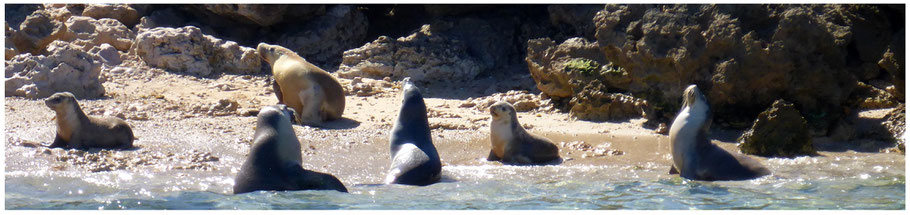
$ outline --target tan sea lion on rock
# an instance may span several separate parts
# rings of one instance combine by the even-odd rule
[[[707,135],[711,122],[711,112],[707,100],[696,85],[691,85],[686,88],[683,97],[683,104],[669,131],[673,161],[670,172],[672,174],[679,173],[682,178],[711,181],[718,180],[745,180],[759,177],[770,174],[769,170],[756,161],[743,155],[734,155],[711,143]]]
[[[49,147],[53,148],[57,147],[82,149],[93,148],[129,148],[133,147],[134,135],[129,125],[122,119],[111,117],[106,117],[100,118],[87,116],[81,109],[74,95],[69,92],[58,92],[46,99],[45,103],[48,107],[56,112],[57,132],[54,142]]]
[[[273,87],[279,100],[279,104],[284,104],[294,109],[297,114],[297,122],[302,125],[321,126],[323,122],[341,119],[345,106],[345,97],[343,88],[334,76],[307,61],[289,49],[280,46],[261,43],[257,47],[257,51],[262,59],[268,62],[272,68],[272,74],[274,78]]]
[[[551,162],[560,159],[559,154],[559,148],[549,139],[529,133],[520,125],[515,108],[509,103],[500,101],[496,103],[489,108],[492,116],[490,128],[492,148],[488,157],[489,161],[501,161],[505,163],[524,164],[538,164]]]

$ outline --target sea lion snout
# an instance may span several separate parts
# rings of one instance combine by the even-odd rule
[[[56,109],[58,105],[62,104],[65,101],[70,99],[75,100],[75,96],[72,94],[68,92],[59,92],[52,95],[45,100],[45,102],[46,106],[52,109]]]

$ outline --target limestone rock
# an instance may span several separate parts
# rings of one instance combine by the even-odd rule
[[[137,10],[133,8],[126,4],[89,4],[85,6],[81,16],[91,17],[100,20],[103,18],[109,18],[114,19],[126,26],[132,26],[137,25],[139,21],[141,16]]]
[[[10,28],[8,22],[5,22],[5,49],[4,47],[5,53],[5,60],[10,60],[14,56],[19,54],[19,52],[16,48],[12,39],[12,36],[16,34],[15,30]]]
[[[105,65],[113,67],[119,65],[122,61],[120,53],[117,49],[106,43],[94,47],[90,50],[88,52],[95,56],[97,60]]]
[[[613,121],[626,120],[636,118],[647,117],[647,113],[650,112],[650,107],[646,101],[627,95],[619,93],[606,93],[606,90],[593,85],[587,85],[584,90],[570,100],[569,105],[571,107],[570,113],[580,119],[595,121]]]
[[[743,134],[738,140],[739,144],[738,146],[743,153],[771,157],[793,157],[803,155],[814,155],[816,154],[806,121],[795,107],[793,103],[788,102],[781,99],[774,102],[770,108],[759,114],[752,127]]]
[[[67,91],[73,93],[79,99],[97,98],[103,96],[105,91],[99,78],[102,65],[93,55],[82,50],[79,46],[60,41],[55,41],[49,45],[46,56],[27,54],[18,55],[7,61],[5,77],[5,92],[7,96],[20,96],[33,99],[48,97],[56,92]]]
[[[19,29],[13,37],[13,41],[16,47],[20,52],[29,53],[33,55],[42,54],[46,49],[48,44],[62,37],[66,31],[66,27],[63,22],[67,19],[60,20],[61,16],[69,17],[46,10],[39,10],[30,15],[20,24]]]
[[[282,46],[292,50],[309,61],[323,68],[328,68],[333,67],[339,63],[343,53],[347,50],[354,48],[362,44],[366,37],[368,26],[368,21],[365,15],[353,6],[347,5],[338,5],[327,8],[326,15],[318,16],[300,26],[286,27],[288,30],[274,42]]]
[[[199,28],[191,26],[180,28],[167,28],[161,27],[140,31],[131,52],[136,54],[146,63],[151,66],[175,72],[181,72],[201,76],[209,76],[215,71],[236,74],[250,74],[259,72],[261,63],[254,49],[240,46],[232,41],[221,40],[201,33]]]
[[[84,16],[72,16],[65,22],[66,28],[66,32],[60,40],[69,41],[77,45],[83,46],[83,50],[89,50],[101,44],[107,43],[113,46],[120,51],[128,51],[132,44],[133,33],[130,29],[116,20],[108,18],[104,18],[97,20],[93,18]]]
[[[899,106],[890,112],[886,116],[886,121],[882,123],[888,130],[890,132],[896,143],[896,147],[900,152],[905,153],[906,151],[905,146],[907,138],[906,131],[906,122],[905,117],[906,113],[905,104],[900,104]]]
[[[556,4],[547,6],[550,23],[562,32],[566,32],[570,35],[576,35],[593,40],[595,37],[595,31],[596,29],[593,22],[593,19],[597,12],[604,9],[604,5],[590,5],[592,4],[576,5]]]
[[[613,68],[600,52],[596,44],[581,38],[571,38],[557,46],[554,41],[548,38],[528,40],[528,53],[526,59],[531,75],[537,83],[537,87],[545,94],[554,98],[570,98],[580,92],[588,83],[597,82],[605,82],[609,85],[620,85],[626,82],[624,72],[621,68]]]
[[[472,57],[466,54],[466,46],[463,42],[450,39],[443,35],[430,33],[430,25],[424,25],[419,31],[405,37],[394,39],[383,36],[359,48],[345,51],[343,60],[338,73],[340,77],[351,78],[360,76],[376,79],[387,77],[394,79],[400,79],[410,76],[412,81],[429,82],[471,80],[481,71],[481,63]]]

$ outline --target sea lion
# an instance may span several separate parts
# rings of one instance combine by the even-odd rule
[[[261,190],[273,190],[277,191],[294,190],[335,190],[341,192],[347,192],[346,187],[335,177],[329,174],[306,170],[301,167],[302,160],[300,144],[289,121],[295,113],[285,105],[277,105],[263,107],[257,115],[257,123],[251,150],[246,160],[235,178],[234,193],[237,194]]]
[[[386,184],[427,185],[440,181],[441,176],[441,162],[436,149],[432,142],[427,115],[426,105],[418,88],[407,78],[403,79],[402,105],[397,120],[391,131],[390,144],[391,165],[385,181]]]
[[[492,116],[490,123],[492,148],[487,159],[491,161],[502,161],[503,163],[526,164],[537,164],[546,163],[560,159],[558,147],[549,139],[529,133],[519,124],[516,111],[512,105],[506,102],[500,101],[491,106],[489,109]]]
[[[683,106],[670,128],[669,133],[673,163],[669,174],[679,173],[681,177],[689,179],[710,181],[721,180],[747,180],[770,174],[769,170],[756,161],[743,155],[733,155],[710,142],[707,135],[711,122],[711,112],[707,100],[696,85],[691,85],[686,88],[683,97]]]
[[[124,149],[133,147],[134,136],[130,127],[124,120],[113,117],[91,117],[86,115],[81,109],[74,95],[69,92],[59,92],[52,95],[45,100],[45,105],[56,112],[57,132],[55,139],[49,147],[72,148],[80,149],[93,148],[120,148]]]
[[[289,49],[280,46],[261,43],[257,47],[257,51],[262,59],[269,63],[272,68],[272,74],[274,78],[273,87],[279,99],[279,104],[284,104],[295,110],[297,114],[297,122],[302,125],[321,126],[323,122],[341,119],[345,106],[345,96],[342,86],[334,76],[307,61]]]

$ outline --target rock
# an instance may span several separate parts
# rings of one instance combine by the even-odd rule
[[[285,14],[288,8],[288,5],[274,4],[207,4],[202,6],[207,10],[216,14],[246,23],[256,24],[260,26],[269,26],[281,21]]]
[[[30,53],[34,55],[42,54],[50,43],[61,38],[66,33],[66,26],[62,23],[67,19],[59,20],[60,16],[69,16],[57,14],[47,10],[39,10],[30,15],[20,24],[19,29],[13,37],[13,42],[18,51],[25,53]]]
[[[239,106],[238,102],[230,99],[221,99],[216,103],[211,105],[208,109],[206,114],[213,116],[224,116],[229,115],[236,114]]]
[[[896,148],[902,153],[906,153],[905,146],[907,137],[906,132],[906,122],[905,117],[906,111],[904,103],[899,105],[899,106],[890,112],[886,116],[886,121],[882,123],[887,129],[890,133],[894,139]]]
[[[83,46],[83,50],[89,50],[101,44],[107,43],[113,46],[118,50],[126,52],[131,48],[133,35],[132,31],[124,25],[114,19],[104,18],[97,20],[93,18],[84,16],[72,16],[65,22],[66,28],[66,32],[60,39],[64,41],[69,41],[73,44]]]
[[[904,37],[904,30],[902,30],[896,34],[890,45],[888,46],[886,51],[882,55],[881,59],[877,62],[879,67],[887,71],[890,75],[891,82],[894,86],[892,96],[896,98],[901,102],[905,102],[905,78],[906,74],[905,69],[902,65],[903,65],[905,61],[904,44],[905,46]]]
[[[359,48],[345,51],[342,63],[338,73],[340,77],[351,78],[360,76],[376,79],[387,77],[398,79],[410,76],[412,81],[427,82],[437,82],[444,81],[453,82],[471,80],[481,71],[481,62],[466,54],[467,47],[462,41],[453,40],[443,35],[431,33],[431,25],[423,25],[420,30],[408,36],[392,40],[385,36],[381,36],[377,39]]]
[[[898,101],[888,92],[886,90],[880,89],[862,82],[857,82],[856,88],[850,95],[848,102],[853,103],[849,106],[856,107],[862,110],[869,109],[877,109],[894,107],[898,105]]]
[[[94,46],[91,50],[87,51],[96,57],[96,59],[105,65],[111,66],[111,67],[119,65],[122,62],[120,52],[116,48],[106,43],[104,43],[99,46]]]
[[[7,61],[6,68],[5,92],[7,96],[20,96],[31,99],[44,98],[49,96],[56,92],[67,91],[73,93],[78,99],[88,99],[102,97],[105,91],[99,78],[102,63],[96,60],[96,56],[82,50],[79,46],[60,41],[55,41],[49,45],[46,56],[27,54],[18,55]]]
[[[544,105],[540,98],[532,94],[530,94],[526,91],[511,90],[504,93],[495,93],[487,97],[480,99],[470,99],[459,105],[459,107],[471,107],[476,110],[482,112],[489,112],[489,107],[497,102],[502,101],[507,102],[513,105],[517,112],[526,112],[535,110]]]
[[[745,126],[766,107],[778,98],[788,98],[806,116],[812,135],[823,135],[852,108],[844,105],[856,85],[856,75],[870,68],[868,53],[884,53],[885,49],[876,42],[869,46],[872,50],[857,50],[855,36],[858,29],[866,29],[865,35],[891,35],[902,30],[902,26],[893,25],[883,32],[880,27],[858,28],[861,19],[880,20],[869,16],[901,16],[902,12],[889,12],[888,6],[862,6],[882,9],[865,16],[849,5],[608,5],[594,17],[597,45],[606,59],[627,72],[631,81],[627,86],[611,86],[647,101],[666,122],[678,111],[683,88],[691,83],[703,86],[716,119],[732,126]],[[855,59],[860,62],[849,62],[844,59]],[[891,38],[881,37],[887,41]]]
[[[282,35],[274,42],[282,46],[293,50],[310,62],[315,64],[323,68],[328,68],[335,67],[340,61],[342,55],[345,51],[356,47],[364,43],[368,26],[368,21],[365,15],[353,6],[347,5],[336,5],[327,9],[326,14],[307,21],[298,26],[285,26],[286,33]]]
[[[174,72],[180,72],[200,76],[209,76],[214,71],[235,74],[251,74],[260,72],[261,61],[253,48],[243,47],[232,41],[221,40],[201,33],[199,28],[191,26],[180,28],[169,28],[161,27],[140,31],[135,40],[131,53],[135,53],[146,63],[150,66],[160,68]]]
[[[612,66],[603,67],[599,65],[610,64],[603,56],[596,44],[581,38],[571,38],[557,46],[554,41],[548,38],[529,40],[526,61],[533,79],[537,82],[538,89],[548,96],[556,99],[573,97],[584,88],[584,84],[594,82],[604,82],[599,80],[605,80],[609,83],[621,84],[623,69],[613,70]]]
[[[647,102],[641,99],[619,93],[607,93],[602,87],[597,87],[593,85],[587,85],[583,90],[570,100],[569,105],[570,109],[570,113],[580,119],[594,121],[609,121],[626,120],[634,118],[646,117],[650,108]]]
[[[738,140],[739,144],[738,146],[743,153],[771,157],[792,157],[804,155],[814,155],[816,154],[806,121],[794,106],[794,104],[781,99],[774,102],[771,107],[759,114],[752,127],[743,134]]]
[[[5,20],[8,24],[12,26],[17,27],[25,20],[27,16],[33,13],[34,11],[43,9],[43,5],[39,4],[4,4],[5,8]]]
[[[557,4],[555,5],[550,5],[547,7],[550,23],[562,32],[571,35],[579,35],[586,39],[591,40],[595,40],[595,31],[596,29],[593,22],[593,19],[597,12],[604,9],[604,5],[592,5],[588,4],[580,5],[575,5]]]
[[[19,52],[16,48],[12,39],[12,36],[16,34],[15,30],[10,28],[8,22],[5,22],[5,56],[4,54],[5,58],[6,61],[10,60],[14,56],[19,54]]]
[[[138,11],[127,4],[87,4],[82,12],[82,16],[91,17],[100,20],[103,18],[109,18],[114,19],[126,26],[134,26],[139,23],[140,17],[141,17]]]

